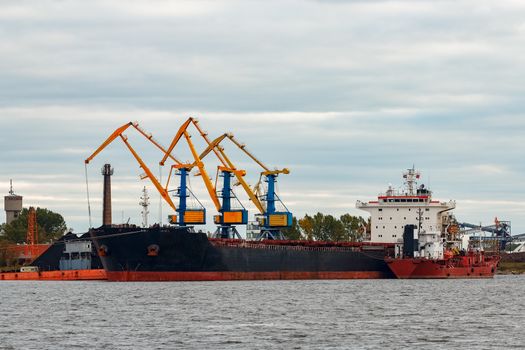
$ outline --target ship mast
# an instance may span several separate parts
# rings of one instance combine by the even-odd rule
[[[142,196],[140,197],[141,201],[139,203],[142,207],[143,208],[141,212],[142,216],[142,226],[147,228],[148,224],[148,216],[149,212],[148,208],[150,203],[149,200],[150,198],[147,191],[145,185],[142,191]]]
[[[420,177],[420,172],[415,170],[415,166],[412,167],[414,168],[408,169],[403,174],[403,178],[405,179],[405,183],[408,195],[411,196],[415,195],[415,191],[414,191],[417,181]]]

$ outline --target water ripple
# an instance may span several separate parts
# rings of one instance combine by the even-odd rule
[[[3,281],[0,285],[0,350],[58,348],[122,349],[264,349],[402,349],[406,348],[431,349],[453,348],[461,346],[476,349],[522,348],[525,340],[522,330],[525,318],[521,311],[525,309],[525,276],[498,276],[492,280],[409,281],[391,280],[209,282],[153,283]]]

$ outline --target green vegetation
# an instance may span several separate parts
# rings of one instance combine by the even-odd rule
[[[50,242],[59,238],[66,232],[67,227],[62,215],[56,213],[44,208],[36,208],[38,238],[40,243]],[[16,220],[15,220],[8,225],[3,224],[3,231],[2,238],[11,243],[24,243],[26,240],[28,220],[28,209],[24,208]]]
[[[302,219],[293,218],[293,226],[283,232],[288,239],[295,240],[307,240],[330,241],[359,241],[363,240],[364,231],[367,222],[364,218],[345,214],[338,218],[331,215],[325,215],[320,212],[312,216],[306,214]]]
[[[9,245],[26,242],[29,209],[24,208],[17,219],[10,223],[9,225],[5,224],[0,225],[0,266],[11,265],[14,258],[12,251],[8,249]],[[36,208],[38,239],[39,243],[48,243],[61,237],[66,232],[67,227],[62,215],[44,208]]]

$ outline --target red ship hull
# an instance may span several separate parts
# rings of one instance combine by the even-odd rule
[[[0,273],[0,280],[40,280],[59,281],[94,280],[105,280],[107,279],[105,270],[101,269],[92,269],[88,270],[76,270],[54,271],[28,272],[12,272]]]
[[[445,260],[441,259],[436,260],[423,258],[401,258],[395,259],[389,258],[385,259],[389,267],[396,277],[400,279],[446,279],[459,278],[463,279],[468,278],[492,278],[496,271],[499,260],[498,256],[485,257],[482,255],[472,255],[453,258]]]
[[[292,271],[264,272],[196,272],[140,271],[107,271],[108,280],[120,282],[135,281],[219,281],[242,280],[296,280],[319,279],[372,279],[389,278],[389,275],[378,271],[341,271],[331,272],[327,271],[297,272]]]

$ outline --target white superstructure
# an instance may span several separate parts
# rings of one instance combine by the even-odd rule
[[[417,182],[420,177],[420,173],[413,168],[403,173],[404,183],[404,188],[400,191],[396,191],[390,186],[385,193],[379,194],[377,200],[366,202],[357,201],[356,207],[369,212],[371,216],[370,233],[370,240],[373,242],[395,243],[402,240],[405,225],[414,225],[419,228],[419,232],[425,232],[435,237],[441,235],[450,215],[449,211],[455,208],[455,201],[443,202],[437,201],[432,199],[432,192],[423,185],[418,186]]]

